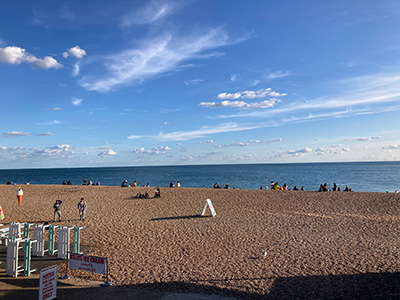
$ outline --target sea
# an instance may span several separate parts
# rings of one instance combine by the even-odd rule
[[[127,179],[129,184],[136,180],[139,187],[147,184],[151,186],[168,187],[172,181],[175,185],[179,181],[182,187],[211,188],[217,182],[222,188],[228,183],[230,188],[249,189],[257,189],[269,187],[271,181],[278,182],[280,186],[286,183],[290,189],[303,187],[307,190],[318,190],[321,184],[328,183],[330,190],[335,182],[344,189],[347,184],[353,191],[366,192],[393,192],[400,189],[400,161],[395,162],[357,162],[335,163],[303,163],[281,164],[253,164],[207,165],[128,167],[65,168],[27,169],[12,169],[0,170],[0,184],[11,182],[21,186],[27,182],[31,184],[46,184],[59,185],[69,180],[74,185],[82,185],[84,179],[107,186],[120,186],[122,182]]]

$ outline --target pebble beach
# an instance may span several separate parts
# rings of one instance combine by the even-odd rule
[[[56,199],[62,200],[62,221],[55,224],[66,226],[82,225],[81,238],[81,250],[88,255],[108,257],[110,280],[120,287],[136,287],[173,292],[194,292],[249,299],[281,299],[306,298],[310,299],[369,298],[373,299],[399,296],[400,270],[400,195],[392,193],[354,192],[328,192],[214,189],[204,188],[161,188],[161,199],[134,199],[138,192],[154,195],[154,187],[127,188],[104,186],[72,186],[38,185],[21,186],[24,194],[20,208],[15,193],[18,186],[0,185],[0,204],[4,210],[5,218],[2,222],[5,226],[11,221],[41,224],[45,222],[53,223],[53,205]],[[77,205],[81,197],[85,197],[88,207],[86,221],[80,221]],[[208,208],[204,217],[200,216],[207,199],[211,199],[217,215],[213,218]],[[74,271],[75,276],[89,280],[99,279],[99,275]],[[59,272],[65,272],[65,265],[60,263]]]

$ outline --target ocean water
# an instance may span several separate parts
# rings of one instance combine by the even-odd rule
[[[21,185],[28,181],[32,184],[60,184],[64,181],[70,180],[73,185],[81,185],[84,179],[91,180],[95,183],[100,180],[101,185],[119,186],[126,178],[131,184],[135,179],[140,187],[148,183],[152,186],[168,187],[171,181],[175,182],[180,181],[182,187],[196,187],[211,188],[217,181],[222,188],[228,182],[231,188],[252,189],[258,189],[262,186],[269,186],[270,181],[279,182],[281,187],[285,182],[291,190],[296,185],[299,189],[302,185],[307,190],[318,190],[320,184],[327,182],[331,189],[334,182],[344,188],[347,184],[355,191],[393,192],[400,189],[400,162],[354,162],[350,163],[313,163],[291,164],[252,164],[230,165],[203,165],[181,166],[133,167],[83,168],[31,169],[0,170],[0,185],[11,181]]]

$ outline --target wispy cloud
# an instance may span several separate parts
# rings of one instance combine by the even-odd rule
[[[348,89],[345,93],[335,95],[325,96],[308,100],[304,100],[293,102],[287,105],[264,111],[241,112],[236,114],[226,115],[220,115],[219,118],[246,117],[272,117],[276,118],[280,115],[296,114],[289,118],[286,117],[281,121],[288,122],[309,121],[317,119],[324,119],[342,117],[346,117],[354,115],[373,114],[396,110],[400,110],[399,106],[389,108],[382,105],[385,103],[396,102],[400,102],[400,75],[396,74],[376,74],[369,76],[350,78],[336,84],[341,86],[342,89]],[[304,112],[315,111],[304,116]],[[374,105],[380,105],[375,108]],[[330,112],[326,112],[329,108]],[[338,110],[345,108],[345,110]]]
[[[42,123],[38,123],[38,125],[55,125],[62,124],[62,122],[58,120],[53,120],[55,121],[51,121]]]
[[[254,129],[259,128],[258,126],[254,125],[243,125],[235,123],[225,123],[217,126],[204,126],[198,129],[191,131],[179,131],[163,134],[158,135],[156,138],[160,140],[171,141],[181,141],[193,139],[198,138],[203,138],[209,135],[221,133],[242,131]]]
[[[48,111],[61,111],[65,108],[59,107],[55,107],[53,108],[49,108]]]
[[[28,133],[16,131],[10,131],[12,132],[7,132],[3,133],[3,135],[2,136],[6,138],[12,138],[24,136],[30,136],[31,134],[32,133]]]
[[[184,80],[184,84],[188,86],[190,85],[194,85],[200,83],[204,81],[203,79],[194,79],[185,81]]]
[[[121,27],[130,27],[136,25],[153,24],[151,23],[159,22],[165,19],[174,13],[178,9],[182,6],[183,2],[172,1],[168,1],[152,0],[154,1],[146,2],[145,6],[138,10],[132,12],[123,17],[120,23]]]
[[[27,53],[25,49],[19,47],[13,46],[9,46],[4,48],[0,48],[0,62],[7,63],[13,65],[18,65],[22,63],[26,63],[30,64],[32,68],[51,69],[51,68],[58,69],[63,67],[57,60],[52,57],[47,56],[42,59],[36,57]]]
[[[46,133],[41,133],[35,134],[38,136],[53,136],[54,134],[50,132],[44,132]]]
[[[104,71],[99,77],[97,68],[97,74],[85,74],[80,81],[81,86],[89,90],[104,92],[121,85],[136,84],[141,83],[145,80],[177,69],[185,62],[195,59],[201,59],[204,52],[210,50],[234,44],[241,42],[247,38],[232,39],[225,31],[220,28],[215,28],[204,34],[181,37],[177,37],[169,34],[151,40],[143,41],[139,47],[123,51],[114,55],[102,57],[90,60],[94,64],[100,64],[104,66]],[[81,72],[84,72],[82,67]]]
[[[284,70],[279,70],[275,71],[271,71],[264,75],[264,79],[265,78],[269,80],[280,78],[286,77],[291,75],[292,73],[290,71]]]
[[[348,141],[358,141],[363,142],[365,141],[378,140],[382,138],[378,136],[376,137],[363,137],[348,139],[345,140]]]

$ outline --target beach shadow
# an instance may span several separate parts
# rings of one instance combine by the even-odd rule
[[[155,221],[172,220],[189,219],[207,218],[208,218],[213,216],[207,215],[208,216],[194,215],[191,215],[187,216],[180,216],[170,217],[154,218],[149,221]]]
[[[228,297],[235,299],[274,300],[299,299],[400,299],[400,272],[373,273],[345,275],[298,276],[288,277],[260,277],[254,278],[247,276],[239,276],[232,278],[227,278],[204,280],[196,280],[161,282],[105,287],[93,286],[69,286],[68,282],[58,282],[57,296],[61,299],[94,299],[98,300],[117,299],[221,299],[217,296]],[[37,299],[38,279],[23,277],[16,279],[0,275],[0,296],[1,300],[32,299]],[[14,290],[10,289],[5,285],[11,285],[22,288]],[[265,288],[253,288],[261,285]],[[245,287],[254,287],[249,290]],[[197,294],[204,296],[192,296]]]

